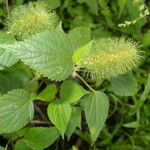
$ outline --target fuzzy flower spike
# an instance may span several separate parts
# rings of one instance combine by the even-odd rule
[[[99,78],[106,79],[117,76],[117,75],[126,73],[126,72],[130,71],[136,67],[139,63],[141,58],[141,51],[139,51],[138,44],[129,39],[121,38],[120,39],[116,38],[109,38],[107,39],[102,39],[94,41],[91,42],[83,47],[82,47],[75,51],[73,58],[74,63],[76,64],[78,68],[83,68],[86,73],[90,74],[90,77],[95,78]]]
[[[34,34],[45,30],[54,29],[56,25],[58,20],[56,14],[48,9],[47,6],[46,2],[42,1],[44,2],[37,1],[39,2],[32,2],[28,4],[24,5],[18,7],[13,10],[12,11],[9,18],[9,22],[8,26],[9,28],[9,32],[19,39],[23,39],[29,36]]]

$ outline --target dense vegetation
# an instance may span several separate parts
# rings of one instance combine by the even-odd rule
[[[62,150],[82,150],[86,149],[97,150],[150,150],[150,44],[150,2],[145,0],[47,0],[43,1],[17,0],[0,0],[0,150]]]

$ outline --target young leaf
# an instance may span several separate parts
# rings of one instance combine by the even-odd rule
[[[74,49],[75,51],[77,48],[81,48],[80,47],[85,45],[90,42],[91,37],[90,32],[90,28],[86,27],[79,27],[72,29],[69,33],[69,37],[72,41]]]
[[[48,31],[40,33],[21,42],[16,46],[16,52],[19,58],[25,63],[40,73],[52,80],[63,80],[67,78],[68,76],[72,74],[73,70],[73,64],[72,60],[73,50],[72,45],[70,40],[66,34],[60,31],[52,30],[54,31]]]
[[[123,124],[124,127],[129,128],[136,128],[140,127],[140,125],[139,121],[134,121],[132,122],[131,122]]]
[[[33,109],[33,104],[31,100],[30,102],[30,95],[26,91],[17,89],[12,91],[11,91],[4,95],[0,97],[0,133],[7,133],[14,132],[20,129],[26,125],[33,117],[34,110]]]
[[[107,117],[108,113],[109,104],[108,97],[103,93],[99,91],[94,92],[96,93],[92,93],[85,96],[81,99],[81,107],[82,105],[84,112],[85,110],[85,115],[87,122],[91,135],[92,142],[96,141],[96,140],[99,135],[99,134],[103,127]]]
[[[69,104],[65,103],[61,103],[61,100],[57,100],[49,104],[48,109],[48,114],[49,118],[52,122],[58,129],[60,132],[63,138],[67,127],[71,114],[71,106]]]
[[[78,84],[74,81],[70,80],[65,80],[62,85],[61,87],[60,96],[61,100],[64,102],[72,103],[77,101],[83,96],[86,94],[87,94],[87,91],[85,89],[84,90],[82,86]]]
[[[68,124],[67,129],[65,133],[67,136],[69,140],[71,136],[72,135],[76,128],[76,127],[81,128],[81,111],[80,107],[74,107],[72,111],[72,113]]]
[[[36,100],[37,99],[44,101],[52,101],[55,97],[56,91],[57,93],[57,88],[55,84],[51,84],[47,86],[40,94],[36,96]]]
[[[59,131],[54,127],[49,128],[47,127],[31,127],[33,128],[29,128],[29,130],[25,133],[24,137],[24,141],[28,144],[27,145],[34,149],[44,149],[53,144],[57,139],[60,135]]]
[[[128,73],[129,74],[118,75],[120,76],[111,79],[111,85],[113,90],[116,95],[123,96],[130,96],[134,95],[137,91],[137,83],[135,79],[132,75]]]
[[[14,149],[17,150],[34,150],[28,146],[26,142],[22,139],[18,140],[15,144]]]

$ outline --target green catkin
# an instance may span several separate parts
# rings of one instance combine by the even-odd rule
[[[46,2],[42,1],[44,2],[37,1],[39,2],[32,2],[28,4],[24,5],[18,7],[13,10],[12,11],[10,15],[8,24],[9,32],[19,39],[23,39],[28,37],[29,36],[34,34],[45,30],[54,29],[58,21],[56,14],[48,9],[47,6]]]
[[[90,75],[91,78],[99,78],[106,79],[117,76],[117,75],[126,73],[126,72],[130,71],[136,67],[139,63],[141,58],[141,51],[139,51],[138,44],[130,39],[120,38],[121,39],[115,38],[109,38],[107,39],[102,39],[94,41],[91,42],[83,47],[78,49],[74,54],[73,59],[74,62],[77,66],[77,68],[84,68],[84,70],[88,76]]]

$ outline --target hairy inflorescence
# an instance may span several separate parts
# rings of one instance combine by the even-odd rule
[[[58,20],[55,12],[52,11],[48,9],[46,2],[42,1],[44,2],[37,1],[39,2],[30,2],[29,4],[23,5],[18,7],[13,10],[12,11],[8,19],[9,19],[8,26],[10,34],[11,33],[15,36],[20,39],[22,39],[34,34],[45,30],[54,29],[56,25]]]
[[[102,78],[102,79],[114,77],[120,74],[123,74],[133,69],[139,64],[141,57],[141,52],[138,47],[139,47],[138,44],[130,39],[123,38],[117,39],[119,38],[109,38],[107,39],[102,39],[93,41],[83,47],[79,48],[74,54],[73,59],[74,63],[76,64],[78,68],[84,68],[85,73],[90,73],[90,77],[95,78]]]

